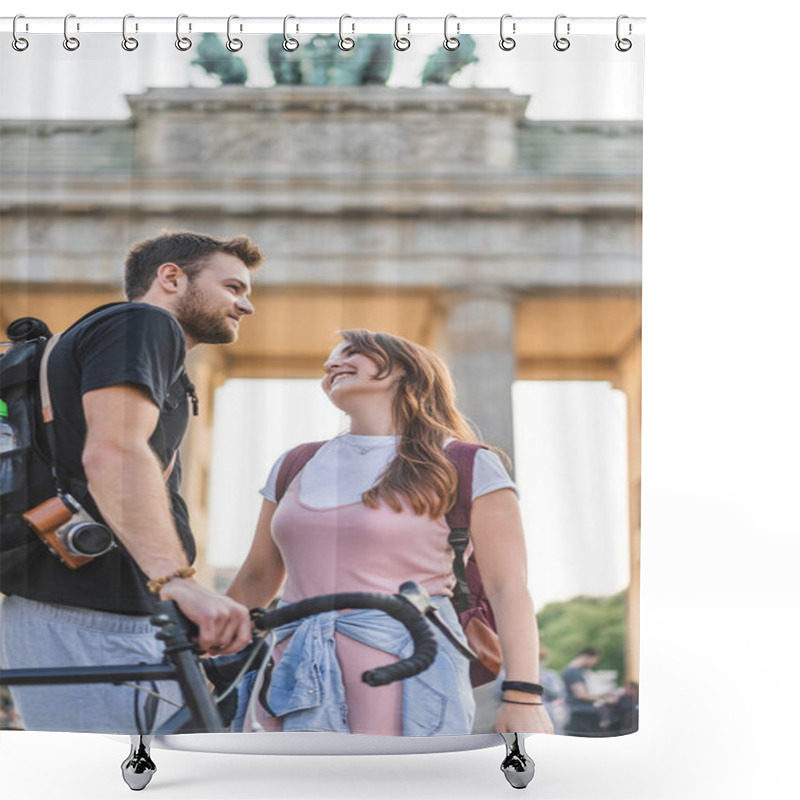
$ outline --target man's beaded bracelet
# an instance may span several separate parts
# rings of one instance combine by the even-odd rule
[[[168,583],[174,579],[187,578],[191,577],[197,573],[194,567],[185,567],[177,570],[169,575],[153,579],[147,582],[147,588],[152,593],[158,595],[163,587]]]
[[[541,696],[544,692],[544,687],[541,685],[536,683],[521,681],[504,681],[501,687],[502,691],[513,690]]]

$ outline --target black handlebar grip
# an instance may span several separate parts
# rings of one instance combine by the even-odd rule
[[[401,622],[408,630],[414,644],[414,651],[410,657],[401,661],[365,672],[361,678],[369,685],[378,686],[413,676],[428,668],[436,656],[437,646],[431,626],[418,610],[405,600],[396,596],[372,593],[342,593],[308,598],[271,611],[264,611],[254,615],[254,625],[261,629],[273,629],[309,616],[334,610],[357,609],[376,609],[384,612]]]
[[[435,659],[437,651],[437,644],[430,626],[426,619],[410,606],[411,615],[406,619],[400,620],[408,629],[414,643],[414,651],[410,657],[393,664],[386,665],[363,673],[362,680],[370,686],[383,686],[395,681],[402,680],[420,673],[429,667]]]
[[[178,631],[183,635],[189,638],[196,636],[199,632],[199,627],[183,613],[175,601],[167,600],[168,601],[156,600],[154,604],[156,612],[151,618],[151,623],[158,627],[162,628],[170,624],[177,626]]]

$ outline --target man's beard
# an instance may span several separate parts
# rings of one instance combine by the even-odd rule
[[[226,313],[219,311],[211,311],[206,308],[203,292],[190,283],[186,293],[180,300],[176,309],[176,317],[186,335],[196,343],[215,344],[226,344],[234,342],[237,337],[236,331],[230,327]]]

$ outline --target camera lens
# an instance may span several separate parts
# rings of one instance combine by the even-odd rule
[[[64,544],[73,554],[81,556],[94,557],[101,555],[113,548],[114,544],[113,538],[109,529],[102,525],[94,522],[80,522],[73,525],[68,526],[69,530],[65,531]]]

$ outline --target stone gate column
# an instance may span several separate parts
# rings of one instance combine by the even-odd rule
[[[478,429],[481,437],[486,443],[502,448],[513,461],[512,384],[516,376],[515,333],[515,313],[516,297],[514,293],[501,287],[485,286],[468,286],[446,292],[442,308],[443,317],[436,346],[437,352],[444,358],[452,372],[456,384],[459,408]]]

